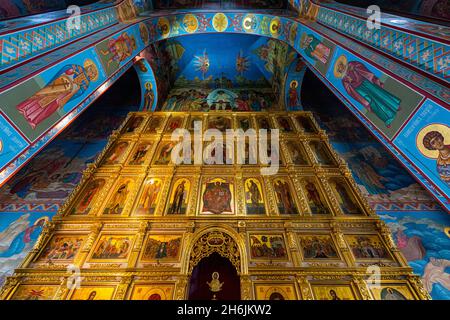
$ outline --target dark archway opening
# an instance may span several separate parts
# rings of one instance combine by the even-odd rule
[[[189,285],[189,300],[240,300],[240,279],[234,266],[228,259],[221,256],[217,253],[214,253],[209,256],[202,259],[193,270],[192,273]],[[214,276],[217,280],[212,280]]]

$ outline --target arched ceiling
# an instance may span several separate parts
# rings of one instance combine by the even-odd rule
[[[162,41],[156,44],[153,49],[154,53],[163,59],[166,66],[169,70],[171,87],[183,87],[196,86],[213,88],[218,87],[270,87],[284,77],[290,64],[298,55],[291,47],[280,41],[259,36],[243,34],[196,34],[198,35],[184,36]]]

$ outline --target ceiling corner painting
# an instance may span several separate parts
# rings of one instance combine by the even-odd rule
[[[100,62],[95,53],[91,48],[81,53],[60,63],[36,76],[16,86],[0,95],[2,103],[0,107],[1,111],[20,129],[22,133],[30,142],[34,141],[60,120],[75,107],[79,104],[103,82],[106,78]]]
[[[109,38],[97,44],[96,49],[97,53],[103,67],[106,72],[107,76],[110,76],[128,61],[139,53],[138,48],[143,48],[147,42],[147,39],[143,37],[145,35],[136,25],[132,28],[129,28],[118,35]]]
[[[394,140],[394,144],[406,153],[409,158],[412,159],[415,166],[428,177],[432,177],[432,179],[444,192],[447,196],[446,201],[450,203],[448,196],[450,191],[450,111],[429,100],[427,100],[415,114]]]
[[[392,139],[398,131],[420,104],[424,98],[422,95],[403,84],[398,80],[384,73],[360,59],[339,47],[335,51],[333,62],[326,75],[327,80],[349,100],[365,118],[375,125],[382,134],[389,139]]]

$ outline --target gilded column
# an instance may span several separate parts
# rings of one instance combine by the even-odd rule
[[[306,277],[307,276],[301,275],[297,275],[295,276],[301,295],[301,299],[304,300],[314,300],[313,294],[309,282]]]
[[[410,274],[408,277],[409,282],[412,286],[414,289],[414,290],[421,300],[431,300],[431,297],[427,290],[425,288],[422,281],[421,280],[420,276]]]
[[[353,282],[358,289],[359,292],[363,300],[373,300],[368,287],[362,276],[355,276],[357,275],[353,276]]]
[[[306,199],[303,193],[303,190],[301,184],[302,184],[301,180],[301,176],[297,174],[292,174],[291,177],[297,197],[298,201],[297,201],[300,207],[301,215],[311,215],[311,213],[310,208]]]
[[[317,176],[324,190],[326,195],[330,202],[333,211],[335,215],[340,216],[344,215],[344,214],[334,193],[331,186],[326,177],[325,173],[321,167],[316,167],[315,170]]]
[[[279,215],[275,197],[275,192],[273,189],[273,187],[269,177],[264,175],[263,179],[265,187],[268,204],[269,214],[271,216],[275,216]]]
[[[300,267],[301,265],[301,256],[299,252],[297,237],[296,233],[294,232],[290,226],[289,225],[286,229],[287,240],[289,249],[290,250],[294,265],[294,267]],[[285,223],[290,225],[292,223]]]
[[[377,223],[377,226],[380,231],[381,236],[384,240],[385,241],[387,246],[398,262],[401,266],[408,266],[408,262],[407,261],[401,252],[397,247],[392,237],[391,231],[384,221],[379,220]]]
[[[74,261],[74,265],[81,267],[84,263],[98,236],[102,228],[102,223],[96,223],[91,226],[91,232],[90,232],[84,245],[76,257]]]
[[[130,255],[128,266],[131,267],[135,267],[137,263],[139,256],[141,250],[144,244],[145,238],[146,235],[150,225],[151,224],[147,221],[142,221],[140,224],[138,232],[136,236],[136,240],[134,246]]]
[[[53,299],[54,300],[64,300],[67,295],[68,291],[69,293],[68,282],[68,278],[66,277],[62,277],[61,280],[60,286],[57,291]]]
[[[20,278],[16,276],[11,276],[7,277],[5,282],[1,288],[0,289],[0,300],[6,300],[6,299],[14,289],[20,282]]]
[[[114,300],[124,300],[128,291],[129,287],[133,280],[133,276],[126,276],[122,277],[120,284],[119,284],[116,292],[114,298]]]
[[[175,293],[174,298],[174,300],[185,300],[187,299],[186,294],[187,296],[187,291],[186,293],[189,277],[190,276],[184,275],[180,275],[176,283]]]
[[[189,209],[187,215],[190,216],[194,216],[196,215],[197,207],[197,196],[199,192],[200,184],[200,172],[202,172],[198,169],[196,169],[192,179],[192,187],[190,191],[190,193],[188,205]]]
[[[237,212],[237,216],[243,216],[246,214],[245,207],[245,187],[242,175],[242,172],[240,172],[236,174],[236,179],[235,177],[236,183],[236,194]]]
[[[349,248],[348,247],[344,239],[344,236],[339,227],[336,223],[331,223],[331,225],[332,233],[335,238],[338,245],[339,249],[343,256],[344,260],[347,264],[350,267],[354,266],[355,262]]]
[[[173,171],[170,171],[172,172],[166,174],[166,177],[164,185],[161,191],[161,194],[160,199],[162,199],[158,205],[155,211],[155,216],[160,216],[164,215],[164,211],[165,207],[164,204],[166,203],[165,199],[168,202],[170,195],[169,193],[173,178]]]
[[[252,282],[249,275],[241,275],[240,278],[241,298],[241,300],[254,300],[252,286]]]

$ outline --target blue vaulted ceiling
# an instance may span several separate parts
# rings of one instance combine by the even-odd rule
[[[200,35],[184,36],[161,42],[157,48],[170,58],[171,80],[172,85],[176,87],[205,84],[207,86],[217,84],[224,87],[240,87],[244,86],[263,87],[270,87],[280,73],[284,74],[288,65],[296,56],[295,52],[288,46],[278,41],[260,36],[231,34],[198,34]]]

